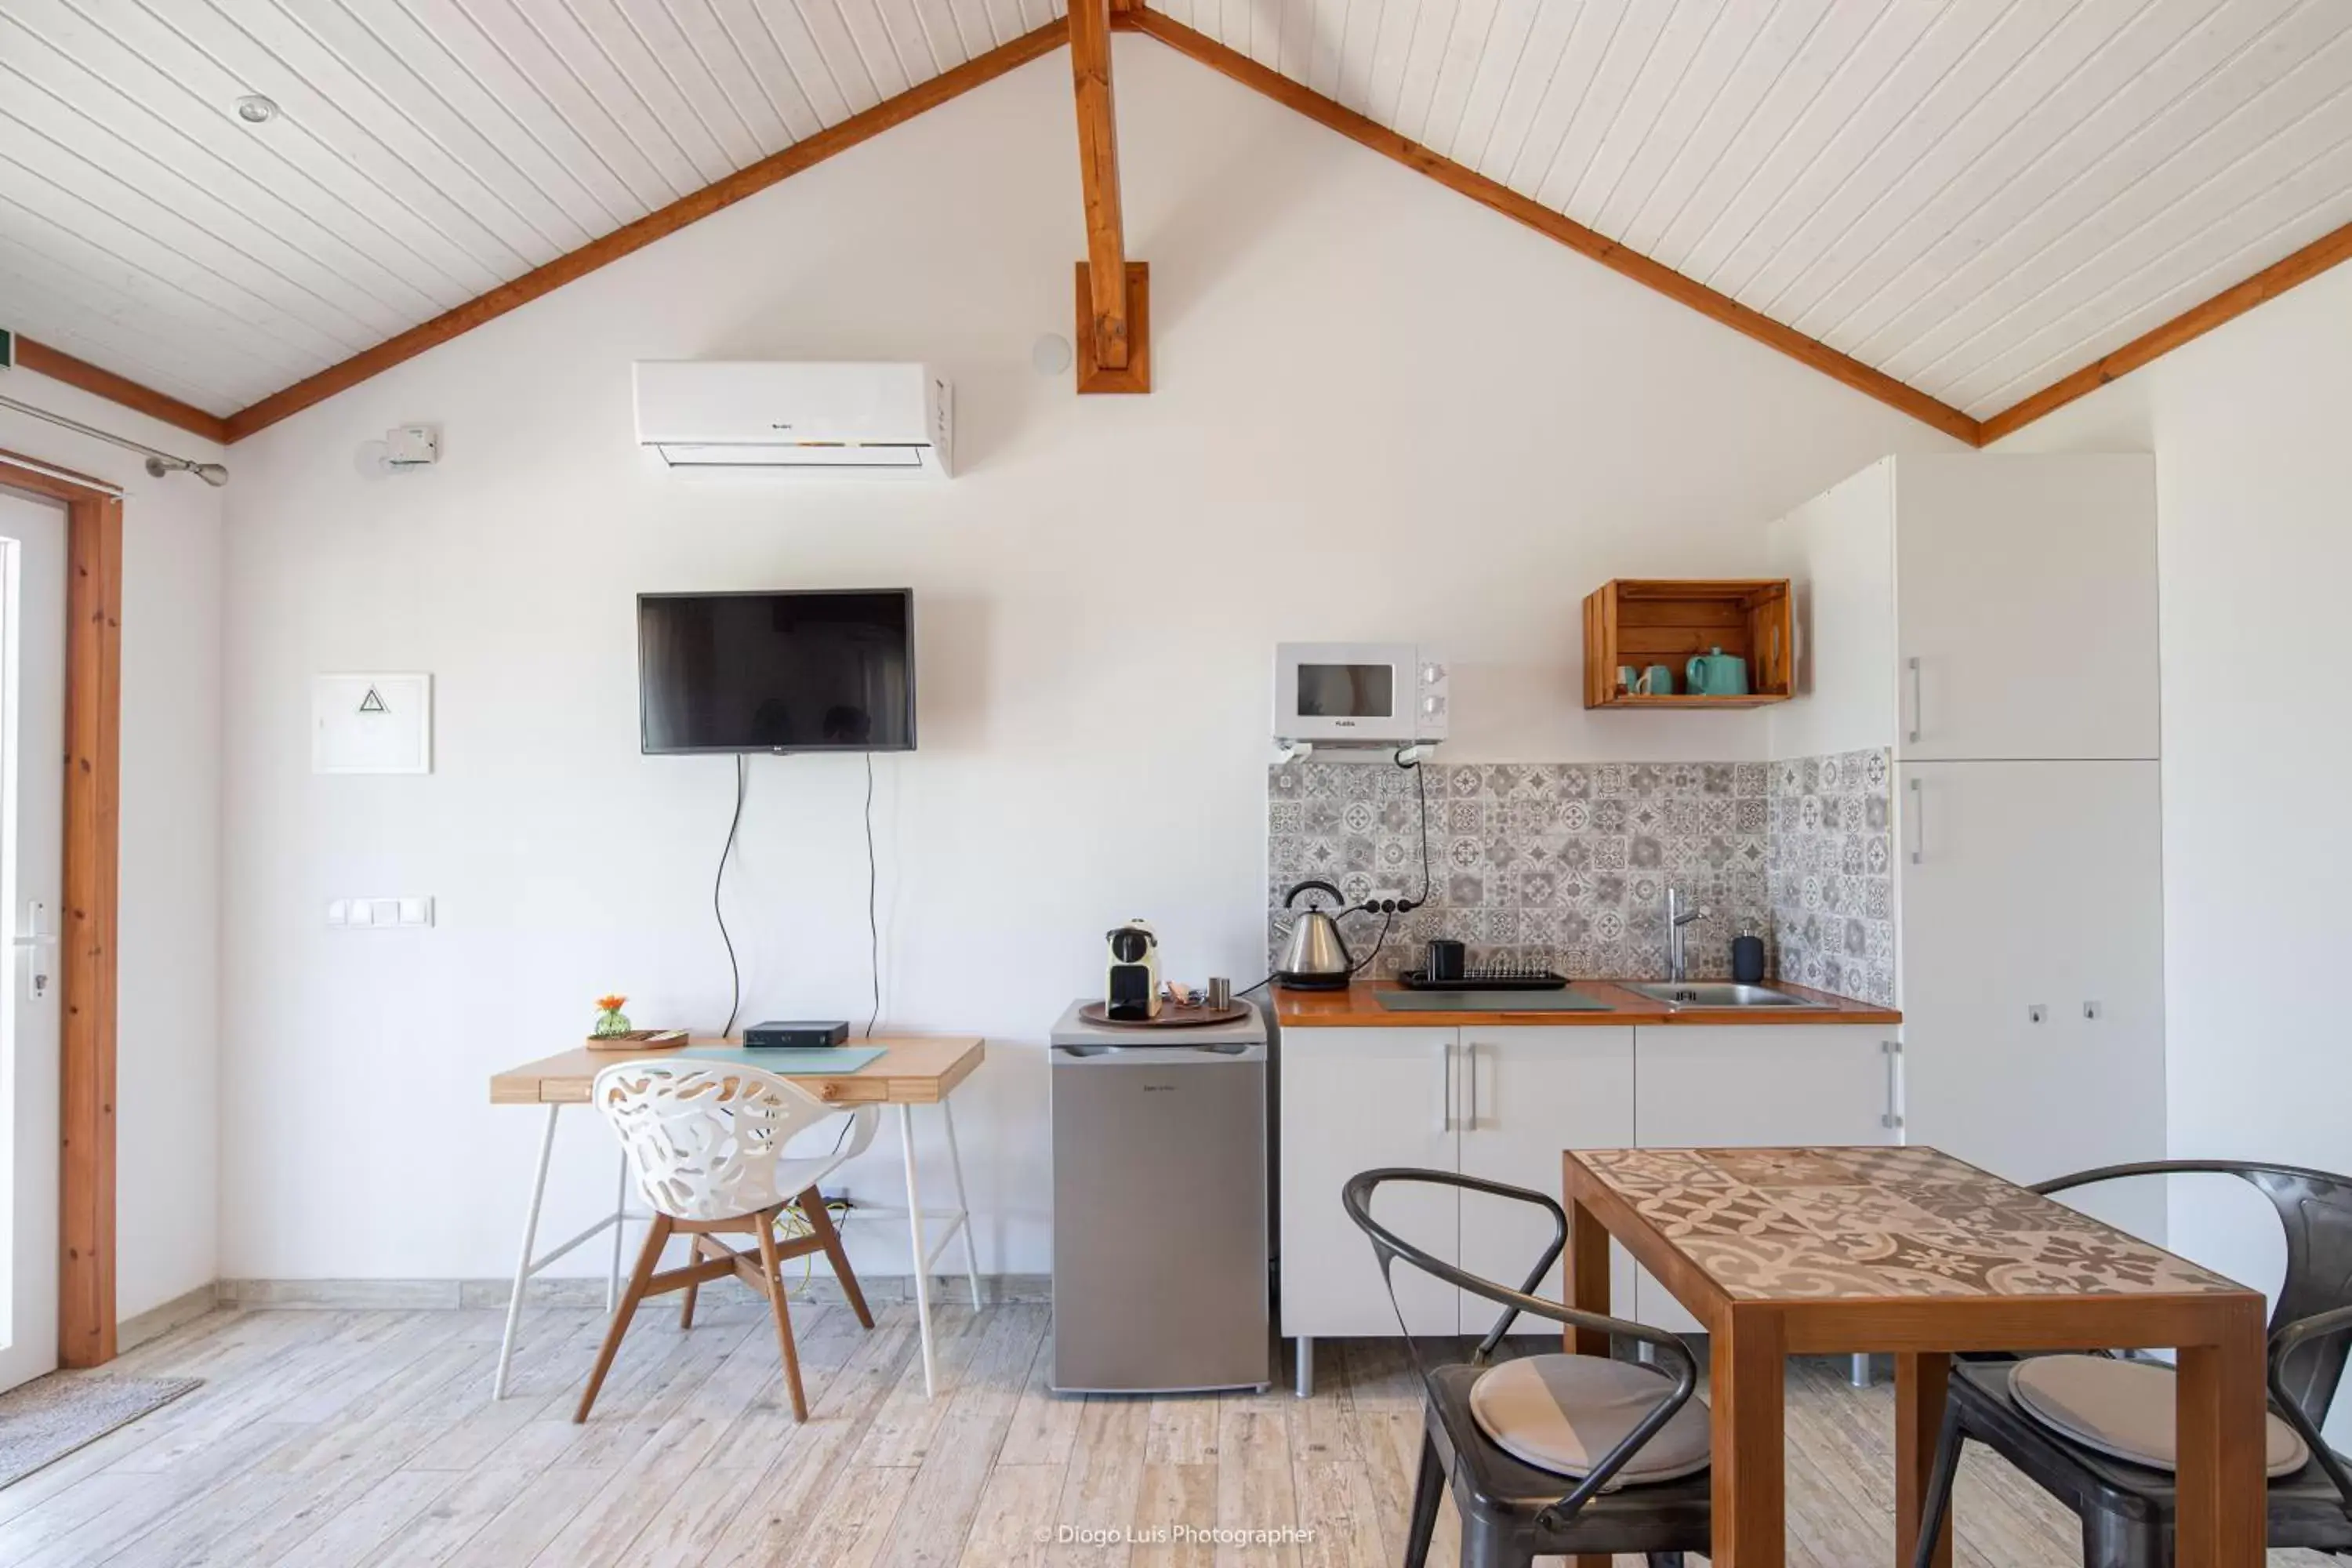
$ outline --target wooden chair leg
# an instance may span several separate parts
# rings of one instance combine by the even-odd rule
[[[572,1417],[575,1425],[585,1421],[626,1331],[644,1295],[673,1229],[673,1220],[657,1213],[653,1219],[629,1282],[614,1311],[588,1382]]]
[[[698,1281],[690,1281],[683,1289],[678,1328],[683,1331],[690,1330],[698,1298]],[[699,1261],[703,1257],[703,1237],[698,1235],[691,1238],[688,1262]]]
[[[807,1420],[807,1408],[781,1271],[782,1263],[773,1228],[776,1211],[769,1211],[757,1217],[756,1229],[765,1283],[772,1310],[782,1358],[796,1422]]]
[[[871,1330],[876,1325],[858,1282],[847,1258],[836,1226],[833,1223],[817,1189],[812,1186],[796,1200],[814,1235],[817,1237],[856,1316],[865,1329]]]

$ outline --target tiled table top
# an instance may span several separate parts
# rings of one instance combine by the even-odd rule
[[[2243,1292],[2245,1287],[1933,1149],[1915,1148],[1607,1150],[1574,1152],[1572,1155],[1734,1299],[1841,1300],[1954,1296],[2011,1297]]]

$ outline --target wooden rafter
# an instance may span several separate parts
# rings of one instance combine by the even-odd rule
[[[2352,257],[2352,223],[2336,229],[2269,267],[1982,422],[1979,445],[1994,441],[2142,366]]]
[[[1132,15],[1113,0],[1069,0],[1068,23],[1088,258],[1077,270],[1077,386],[1081,393],[1149,392],[1148,272],[1143,263],[1129,263],[1125,249],[1112,80],[1111,32],[1113,14]]]
[[[1140,9],[1123,14],[1121,26],[1139,31],[1384,156],[1391,158],[1512,219],[1537,230],[1614,270],[1973,446],[1977,439],[1977,421],[1964,413],[1751,309],[1400,134],[1158,12]]]
[[[473,300],[271,395],[229,417],[229,439],[243,438],[669,235],[1060,47],[1067,33],[1064,22],[1055,19],[715,182]]]
[[[225,445],[229,439],[227,420],[38,342],[20,337],[16,341],[16,363],[22,368],[76,387],[215,442]]]

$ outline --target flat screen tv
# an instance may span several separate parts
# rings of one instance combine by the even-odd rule
[[[911,589],[640,595],[638,600],[642,748],[646,754],[908,751],[917,743]]]

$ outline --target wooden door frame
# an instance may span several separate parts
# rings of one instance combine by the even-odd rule
[[[68,521],[62,889],[65,915],[59,940],[60,1068],[60,1211],[58,1275],[58,1360],[65,1368],[94,1367],[114,1359],[117,1348],[116,1214],[117,930],[119,922],[121,637],[123,546],[121,494],[104,481],[0,448],[0,486],[64,502]]]

